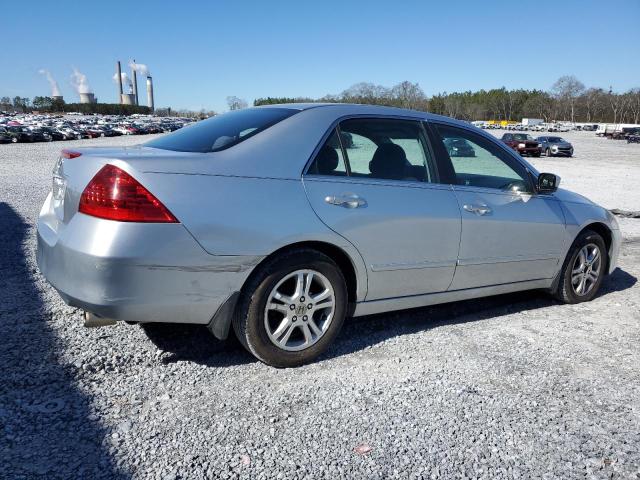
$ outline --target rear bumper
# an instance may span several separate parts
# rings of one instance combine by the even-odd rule
[[[117,222],[96,218],[76,213],[66,226],[58,222],[47,198],[38,221],[37,260],[40,271],[67,304],[107,318],[140,322],[159,322],[207,324],[219,308],[232,294],[240,289],[252,269],[263,258],[252,256],[216,256],[206,253],[181,224],[148,224]]]

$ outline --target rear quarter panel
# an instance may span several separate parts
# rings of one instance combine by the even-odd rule
[[[214,255],[254,255],[265,256],[291,244],[308,241],[325,242],[338,247],[345,251],[351,259],[358,277],[358,298],[363,298],[366,293],[366,269],[359,253],[352,244],[322,223],[309,204],[301,179],[253,178],[210,175],[197,175],[144,173],[144,183],[170,210],[185,226],[207,252]]]

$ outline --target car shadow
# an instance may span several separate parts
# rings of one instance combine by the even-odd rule
[[[166,364],[184,361],[190,361],[214,367],[222,367],[250,363],[256,360],[242,346],[231,331],[228,340],[221,341],[215,338],[204,325],[161,323],[151,323],[140,325],[146,335],[155,346],[167,354],[160,360]]]
[[[432,306],[353,318],[348,318],[336,342],[319,360],[324,360],[356,352],[396,336],[415,333],[445,325],[459,324],[484,320],[514,313],[546,307],[558,303],[551,296],[538,290],[533,290]],[[213,367],[220,367],[250,363],[257,361],[241,345],[232,333],[227,341],[220,341],[214,338],[203,325],[149,324],[142,326],[149,339],[160,349],[169,354],[162,359],[166,364],[181,361],[191,361]],[[618,268],[606,278],[596,298],[618,291],[626,290],[636,284],[637,278]]]
[[[540,289],[500,295],[394,312],[352,318],[347,320],[337,342],[321,359],[327,359],[359,351],[397,336],[415,333],[446,325],[451,325],[482,321],[488,319],[538,309],[561,303]],[[637,283],[637,278],[618,268],[612,274],[606,277],[595,299],[614,292],[626,290]]]
[[[0,467],[0,478],[129,478],[127,474],[120,472],[102,445],[107,432],[92,415],[90,398],[76,386],[73,369],[62,364],[57,358],[62,345],[47,321],[52,318],[35,283],[36,270],[25,251],[27,236],[33,233],[19,215],[7,203],[0,203],[0,319],[0,336],[2,343],[0,354]]]

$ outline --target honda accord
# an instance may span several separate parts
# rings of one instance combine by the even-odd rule
[[[597,293],[604,277],[615,269],[621,237],[616,219],[606,210],[580,195],[558,188],[558,176],[539,172],[509,146],[467,123],[422,112],[385,107],[343,104],[291,104],[244,109],[220,115],[134,147],[64,150],[54,168],[52,189],[43,205],[38,222],[38,268],[69,305],[85,310],[87,322],[174,322],[206,325],[215,337],[225,339],[232,331],[249,352],[265,363],[282,368],[309,363],[328,348],[338,334],[345,318],[532,289],[545,290],[564,303],[590,301]],[[451,155],[449,146],[466,145]]]

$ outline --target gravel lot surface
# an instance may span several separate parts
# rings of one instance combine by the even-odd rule
[[[235,342],[216,342],[203,328],[157,326],[151,330],[125,324],[101,329],[84,329],[78,310],[66,306],[36,272],[34,219],[50,187],[50,173],[59,149],[68,145],[62,143],[0,145],[0,367],[0,478],[359,478],[640,478],[640,285],[640,219],[621,219],[625,240],[618,270],[604,282],[600,296],[591,303],[572,306],[558,304],[542,293],[532,292],[349,320],[335,346],[319,362],[299,369],[277,370],[257,362]],[[561,134],[575,144],[576,156],[570,159],[535,159],[537,168],[561,174],[565,185],[609,207],[640,211],[640,146],[596,138],[591,132]],[[137,144],[139,137],[76,141],[69,146]]]

